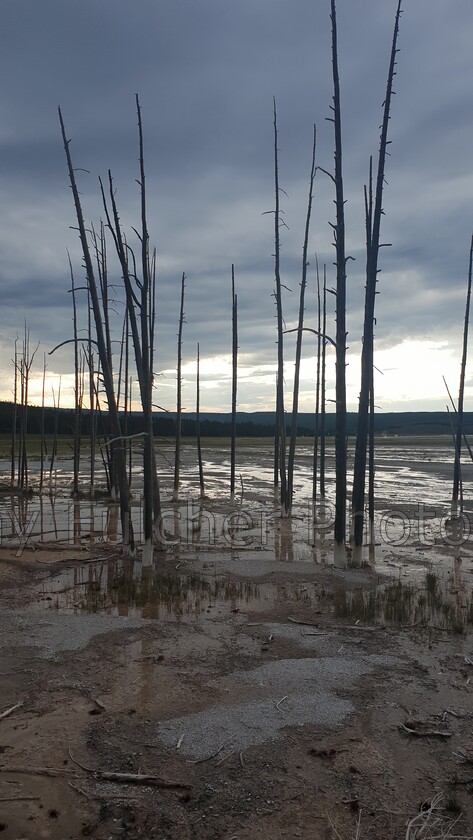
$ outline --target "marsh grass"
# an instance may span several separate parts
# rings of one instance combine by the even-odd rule
[[[341,588],[334,591],[333,606],[336,617],[374,623],[387,623],[399,625],[413,625],[439,627],[462,635],[473,627],[473,602],[465,595],[460,602],[449,589],[447,584],[431,569],[419,584],[395,580],[387,584],[369,589],[359,589],[351,592]]]

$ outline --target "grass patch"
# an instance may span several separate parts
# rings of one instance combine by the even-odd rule
[[[456,634],[463,634],[473,627],[473,603],[463,592],[460,599],[448,590],[448,586],[431,570],[426,573],[424,581],[418,584],[396,580],[385,585],[374,588],[351,591],[341,588],[335,591],[333,601],[334,614],[338,617],[358,621],[404,625],[431,626],[449,630]]]

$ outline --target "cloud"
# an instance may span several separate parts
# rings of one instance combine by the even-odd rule
[[[78,285],[83,285],[84,275],[71,198],[57,118],[57,105],[62,106],[75,166],[89,170],[77,172],[87,222],[98,224],[102,211],[97,178],[112,169],[123,228],[134,248],[138,243],[132,229],[139,221],[138,156],[134,94],[138,91],[143,108],[150,236],[158,255],[156,370],[168,372],[157,380],[157,400],[174,407],[175,395],[168,379],[175,368],[180,277],[187,272],[184,360],[191,366],[199,340],[203,363],[228,357],[231,345],[230,290],[231,263],[235,264],[239,307],[240,407],[274,406],[275,324],[274,314],[273,217],[262,213],[273,208],[272,96],[277,98],[282,204],[288,229],[282,230],[282,263],[285,314],[288,328],[297,323],[303,228],[306,211],[312,123],[318,123],[318,165],[330,169],[333,164],[333,130],[330,122],[331,86],[329,4],[298,0],[242,0],[232,4],[214,0],[158,0],[88,0],[39,4],[19,0],[2,8],[0,123],[0,283],[2,326],[0,387],[5,398],[11,389],[12,341],[27,319],[33,342],[42,341],[39,354],[71,336],[69,278],[66,250],[70,250]],[[444,404],[443,385],[430,378],[428,389],[401,388],[402,381],[422,379],[422,365],[412,365],[406,346],[427,364],[425,355],[459,364],[473,204],[470,156],[473,116],[471,87],[473,10],[470,0],[420,0],[406,6],[402,21],[385,195],[382,239],[393,244],[382,251],[376,330],[377,353],[394,353],[401,373],[380,391],[379,401],[383,406]],[[356,259],[348,265],[348,338],[350,357],[350,401],[355,405],[359,379],[358,357],[363,328],[364,254],[363,191],[370,153],[376,156],[395,5],[338,0],[348,250]],[[334,286],[332,231],[328,223],[334,219],[332,183],[319,171],[316,181],[306,313],[308,325],[317,321],[314,250],[327,267],[328,287]],[[122,331],[120,274],[110,242],[108,264],[117,302],[112,335],[117,343]],[[208,408],[228,409],[229,389],[225,376],[218,387],[205,388]],[[71,374],[71,354],[66,347],[48,360],[50,374]],[[313,373],[310,362],[303,364],[302,410],[311,402]],[[290,398],[294,339],[287,336],[287,393]],[[80,321],[85,325],[87,310],[85,295],[79,295]],[[328,331],[334,331],[333,296],[329,295]],[[313,360],[314,341],[307,336],[303,354]]]

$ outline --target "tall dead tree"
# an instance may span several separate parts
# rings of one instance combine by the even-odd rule
[[[49,493],[52,498],[55,485],[53,488],[53,473],[55,461],[57,455],[58,443],[59,417],[60,412],[61,390],[61,378],[60,376],[58,388],[57,403],[56,402],[56,395],[54,390],[54,386],[52,386],[52,392],[54,411],[53,440],[51,450],[51,456],[49,472]]]
[[[175,452],[174,477],[173,495],[172,498],[173,502],[177,502],[179,498],[179,481],[180,471],[181,441],[182,423],[181,419],[182,411],[182,340],[184,317],[185,273],[183,273],[181,280],[181,287],[180,308],[178,334],[177,361],[177,390],[176,413],[176,429]]]
[[[96,425],[97,419],[95,392],[95,368],[94,355],[92,345],[92,328],[91,317],[90,292],[87,288],[87,310],[88,314],[87,327],[87,361],[88,373],[89,395],[90,444],[90,498],[94,500],[95,494],[95,468],[96,446]]]
[[[59,116],[61,131],[76,214],[88,285],[94,318],[98,350],[107,400],[113,435],[118,439],[122,438],[121,428],[112,373],[109,362],[103,324],[103,314],[100,304],[98,291],[80,199],[70,152],[70,142],[67,138],[62,113],[59,107]],[[116,457],[117,477],[119,488],[123,549],[125,554],[132,554],[134,550],[134,544],[133,531],[130,512],[130,495],[127,477],[125,454],[123,447],[118,446],[116,450]]]
[[[77,321],[77,316],[76,293],[72,263],[68,253],[71,282],[71,289],[73,313],[73,331],[74,353],[74,418],[73,441],[73,479],[72,494],[73,498],[78,498],[79,494],[80,445],[80,422],[81,408],[80,404],[79,363],[79,345]]]
[[[322,298],[322,347],[321,370],[321,398],[320,405],[321,409],[320,414],[320,479],[319,484],[321,497],[325,498],[325,460],[326,444],[325,433],[326,411],[326,350],[327,346],[326,327],[326,303],[327,299],[326,276],[326,266],[324,263],[323,295]]]
[[[110,294],[108,272],[108,264],[107,245],[104,226],[101,221],[99,235],[92,226],[91,237],[96,259],[97,275],[99,283],[103,315],[103,323],[109,367],[113,379],[114,377],[110,314],[110,309],[113,303],[110,299]],[[108,463],[108,470],[110,481],[110,489],[112,500],[116,500],[119,491],[116,473],[115,454],[117,446],[122,446],[122,442],[115,439],[113,432],[110,428],[112,443],[107,443],[106,448]],[[119,412],[119,398],[118,393],[116,398],[117,406]]]
[[[284,356],[283,339],[284,327],[282,301],[282,287],[280,271],[280,226],[285,223],[281,221],[278,152],[278,135],[276,102],[273,97],[274,160],[274,177],[275,199],[274,222],[275,254],[275,296],[277,315],[277,379],[276,412],[278,436],[278,452],[279,470],[281,515],[285,517],[288,513],[287,475],[286,468],[286,436],[284,402]]]
[[[198,342],[197,347],[197,357],[196,380],[196,440],[198,459],[199,478],[200,494],[200,498],[203,499],[205,495],[205,490],[202,453],[200,425],[200,348]]]
[[[236,419],[237,397],[238,354],[238,310],[237,295],[235,292],[235,278],[234,265],[232,264],[231,272],[232,278],[232,391],[231,414],[231,441],[230,464],[230,492],[231,500],[234,501],[235,489],[236,449]]]
[[[317,295],[317,352],[316,375],[315,412],[315,423],[314,438],[313,461],[312,492],[312,498],[315,503],[317,496],[318,472],[319,446],[320,408],[321,360],[321,351],[322,341],[321,324],[322,320],[321,313],[321,305],[320,282],[318,262],[316,255],[316,273]]]
[[[369,553],[369,559],[374,561],[375,553],[375,414],[374,391],[374,376],[372,376],[370,393],[369,398],[369,425],[368,448],[368,525],[369,531],[368,535]]]
[[[18,378],[19,374],[18,359],[18,350],[17,346],[18,342],[18,336],[17,334],[14,344],[14,360],[13,358],[14,374],[13,403],[12,432],[11,435],[11,475],[10,479],[11,487],[14,487],[15,483],[16,469],[16,451],[17,429],[18,401]]]
[[[375,305],[378,271],[379,249],[384,246],[380,242],[383,190],[385,179],[385,167],[388,144],[388,130],[395,72],[399,26],[401,11],[401,0],[399,0],[396,13],[381,129],[375,195],[373,204],[371,181],[371,164],[369,194],[365,191],[365,201],[367,246],[365,303],[361,368],[361,379],[355,452],[352,503],[352,561],[354,565],[360,565],[362,561],[367,447],[369,416],[369,398],[373,385],[373,372]]]
[[[45,429],[45,399],[46,367],[46,355],[44,352],[43,357],[42,395],[41,402],[40,431],[40,473],[39,492],[41,493],[43,488],[44,470],[46,452]]]
[[[152,562],[154,525],[160,521],[161,512],[160,491],[156,467],[156,458],[154,446],[152,393],[154,378],[154,340],[156,273],[156,251],[150,254],[149,237],[147,222],[147,201],[144,159],[144,146],[141,110],[138,95],[136,103],[139,139],[139,147],[141,223],[140,230],[135,230],[140,243],[140,254],[141,278],[137,276],[137,261],[122,232],[114,191],[112,176],[109,170],[109,196],[111,204],[110,214],[102,181],[100,185],[108,226],[113,238],[122,272],[141,400],[144,438],[143,466],[144,484],[143,526],[144,534],[143,561],[147,566]]]
[[[141,217],[141,232],[138,236],[141,243],[141,272],[142,272],[139,307],[141,334],[141,358],[143,369],[144,386],[142,396],[142,404],[145,436],[144,441],[144,529],[143,563],[151,564],[153,553],[154,512],[155,501],[159,504],[159,499],[155,500],[155,492],[159,494],[156,473],[153,469],[154,459],[154,440],[152,406],[152,393],[154,377],[153,365],[154,355],[155,289],[155,252],[151,259],[149,249],[149,237],[147,225],[147,215],[144,158],[143,132],[140,105],[138,95],[136,95],[136,102],[139,136]]]
[[[458,402],[456,414],[455,449],[454,471],[451,510],[451,515],[454,520],[457,516],[463,512],[462,499],[460,494],[461,484],[461,452],[463,433],[463,420],[464,394],[466,367],[468,346],[468,336],[472,280],[473,258],[473,236],[470,245],[468,274],[467,291],[463,337],[463,343]]]
[[[335,188],[336,220],[335,224],[331,224],[334,232],[334,244],[336,252],[336,380],[335,392],[336,413],[335,426],[335,484],[334,551],[334,565],[342,568],[346,566],[346,492],[347,484],[346,473],[347,469],[346,446],[346,268],[347,260],[345,246],[345,225],[343,172],[342,161],[342,142],[340,84],[338,62],[338,44],[335,0],[331,0],[332,46],[333,104],[331,108],[334,117],[326,118],[333,122],[335,143],[334,158],[334,175],[322,169],[333,180]]]
[[[23,344],[19,370],[20,374],[20,435],[19,458],[18,485],[22,491],[27,491],[29,482],[28,467],[27,438],[28,432],[29,382],[31,370],[39,344],[37,344],[35,349],[31,353],[30,342],[30,331],[25,321]]]
[[[300,288],[299,313],[296,343],[295,366],[293,392],[293,398],[289,452],[288,462],[286,512],[290,513],[292,509],[293,497],[293,486],[294,468],[297,434],[300,372],[305,302],[305,294],[307,282],[308,250],[311,216],[313,200],[313,190],[316,171],[316,128],[314,124],[313,131],[313,137],[311,167],[309,182],[309,191],[302,252],[302,272]]]
[[[275,495],[279,484],[279,434],[278,419],[279,421],[277,410],[275,413],[274,438],[273,472],[273,482]],[[277,407],[278,391],[278,376],[276,373],[276,405]]]

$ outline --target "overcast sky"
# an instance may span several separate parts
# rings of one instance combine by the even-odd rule
[[[72,335],[67,250],[71,252],[78,285],[84,281],[79,244],[58,123],[57,106],[62,108],[75,166],[89,171],[77,172],[86,220],[99,224],[98,176],[112,169],[123,226],[131,244],[139,221],[138,158],[134,94],[139,93],[143,112],[151,242],[158,252],[157,402],[171,409],[175,406],[176,340],[181,273],[187,274],[184,406],[194,411],[196,342],[201,346],[204,410],[230,410],[230,264],[235,264],[239,309],[239,410],[270,410],[274,407],[275,345],[273,238],[273,208],[272,97],[277,99],[282,203],[287,229],[282,230],[282,281],[292,292],[284,292],[284,313],[289,328],[296,324],[313,123],[317,124],[317,163],[326,169],[333,167],[333,126],[327,119],[332,95],[329,0],[3,0],[0,36],[0,397],[11,398],[13,341],[27,319],[33,347],[39,341],[31,399],[38,399],[43,354]],[[473,225],[473,5],[471,0],[405,0],[392,114],[382,239],[393,246],[382,250],[376,332],[376,403],[384,410],[443,409],[446,402],[442,373],[457,392],[470,238]],[[370,154],[376,155],[396,3],[385,0],[338,0],[338,16],[348,251],[356,260],[348,263],[348,400],[353,410],[357,400],[365,270],[363,196]],[[325,175],[317,173],[310,251],[327,265],[329,287],[334,284],[334,251],[329,221],[334,221],[333,186]],[[300,410],[311,411],[314,403],[315,345],[310,333],[305,341]],[[61,374],[66,396],[72,381],[71,353],[67,347],[48,358],[48,392]],[[311,257],[305,324],[317,326],[314,257]],[[285,349],[288,404],[292,385],[295,338],[288,336]],[[110,272],[120,300],[120,275],[110,246]],[[334,365],[329,350],[328,397],[333,397]],[[330,310],[327,331],[335,331]],[[473,395],[471,374],[466,396]]]

